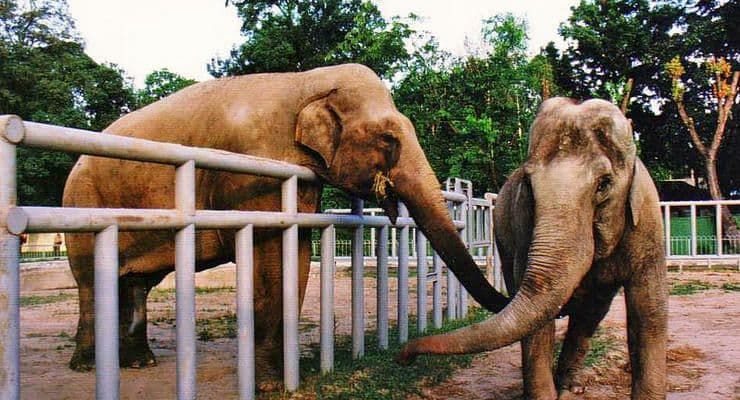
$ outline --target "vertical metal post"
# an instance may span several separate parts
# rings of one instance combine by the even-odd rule
[[[671,219],[670,206],[665,204],[664,209],[664,213],[665,247],[665,251],[666,257],[671,256]]]
[[[195,226],[191,224],[178,231],[175,238],[176,299],[177,382],[177,395],[179,400],[190,400],[196,398],[196,363],[195,308]],[[177,209],[187,215],[195,215],[195,163],[191,160],[176,168],[175,195],[175,204]]]
[[[398,247],[397,238],[397,230],[394,226],[392,229],[391,227],[391,257],[395,258],[398,257],[397,251]]]
[[[409,247],[409,226],[405,225],[400,228],[398,243],[398,315],[398,319],[399,343],[406,343],[408,339],[408,283],[409,273],[408,269]],[[399,203],[399,218],[408,218],[408,210],[404,204]]]
[[[235,256],[236,260],[237,308],[238,340],[238,383],[240,400],[252,400],[256,397],[255,384],[255,349],[254,326],[254,268],[253,245],[253,225],[250,224],[236,232]]]
[[[333,371],[334,363],[334,283],[335,261],[335,227],[331,225],[322,230],[321,241],[320,286],[321,284],[320,299],[320,365],[321,373],[324,374]]]
[[[95,234],[94,270],[95,324],[96,399],[119,399],[119,330],[118,285],[119,269],[118,256],[118,230],[116,226],[110,226]]]
[[[363,255],[364,241],[363,234],[364,230],[362,224],[353,230],[352,247],[352,257],[351,261],[352,267],[352,354],[354,359],[361,358],[364,354],[364,289],[363,285],[364,271],[364,253]],[[363,200],[355,198],[352,201],[352,214],[362,217],[363,213]]]
[[[722,206],[719,204],[717,204],[715,210],[716,244],[716,253],[719,257],[723,254],[723,250],[722,245],[723,245],[722,238],[723,233],[722,222]]]
[[[298,225],[293,225],[283,231],[282,243],[283,247],[282,261],[283,269],[283,316],[284,358],[284,383],[286,391],[295,391],[299,384],[299,299],[298,276]],[[293,176],[282,183],[282,211],[291,214],[297,214],[297,178]]]
[[[388,295],[389,291],[388,272],[388,226],[384,225],[378,229],[378,237],[376,253],[377,257],[376,263],[377,267],[377,326],[379,347],[384,350],[389,348],[388,331],[389,325],[388,308],[389,302]]]
[[[457,317],[457,291],[458,283],[455,277],[453,272],[447,267],[447,290],[446,294],[447,306],[447,310],[446,314],[449,321],[455,320]],[[456,214],[453,203],[449,201],[448,206],[451,218],[455,219]]]
[[[697,238],[696,215],[696,208],[695,204],[690,204],[690,217],[691,239],[691,255],[696,257],[697,253]]]
[[[422,230],[416,229],[416,247],[417,269],[417,332],[422,333],[426,331],[427,323],[427,309],[426,305],[427,301],[427,271],[426,248],[426,240],[421,231]]]
[[[433,324],[434,328],[441,328],[442,324],[441,290],[442,270],[442,263],[438,254],[434,251],[432,261],[432,267],[434,271],[435,277],[433,284]]]
[[[16,144],[22,140],[24,133],[23,124],[19,117],[12,116],[0,117],[0,293],[4,294],[0,298],[0,372],[0,398],[16,400],[20,398],[20,340],[19,307],[20,287],[19,266],[20,238],[8,232],[6,218],[9,208],[16,205]]]
[[[467,199],[464,203],[460,204],[461,218],[467,224],[460,233],[469,250],[472,254],[471,248],[472,238],[473,240],[472,233],[473,224],[471,218],[471,205],[472,191],[470,187],[463,191],[461,179],[455,179],[455,191],[466,195]],[[458,282],[459,296],[459,309],[458,316],[463,317],[467,316],[468,306],[468,297],[466,289]]]
[[[376,257],[376,253],[377,229],[375,228],[371,228],[370,231],[370,256],[372,257]],[[373,211],[369,211],[371,216],[375,216],[377,212]]]

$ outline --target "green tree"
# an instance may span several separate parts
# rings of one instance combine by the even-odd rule
[[[116,66],[98,64],[85,54],[83,44],[75,32],[74,23],[68,13],[66,0],[28,2],[24,8],[15,0],[2,0],[0,4],[0,114],[15,114],[26,120],[86,129],[100,130],[129,109],[134,99],[130,85]],[[76,157],[67,154],[24,148],[18,148],[18,193],[20,203],[28,205],[60,205],[63,185]]]
[[[207,68],[214,77],[261,72],[281,72],[302,71],[321,66],[352,62],[365,64],[381,76],[388,78],[398,71],[409,57],[405,42],[414,32],[407,23],[396,17],[386,22],[376,6],[368,1],[358,0],[261,0],[257,1],[231,1],[243,22],[241,29],[245,42],[234,48],[227,59],[215,58]]]
[[[552,43],[543,50],[543,54],[554,68],[554,80],[564,93],[581,99],[595,96],[609,98],[615,87],[631,78],[634,82],[628,113],[639,141],[641,156],[651,171],[669,171],[675,175],[687,175],[690,169],[705,170],[703,158],[695,149],[677,113],[677,109],[671,105],[672,91],[671,82],[663,72],[663,66],[675,55],[701,62],[686,65],[685,81],[690,82],[706,82],[707,78],[701,61],[713,57],[723,57],[733,62],[736,70],[740,54],[740,35],[736,21],[740,19],[740,5],[736,2],[727,2],[712,0],[690,1],[606,0],[581,2],[572,9],[572,14],[566,23],[561,25],[560,33],[569,45],[561,52]],[[738,141],[733,139],[737,128],[730,123],[727,136],[717,154],[719,182],[727,193],[740,189],[737,171],[740,167]],[[683,101],[689,113],[695,116],[697,126],[716,126],[715,116],[710,112],[713,97],[709,85],[698,84],[685,94]],[[703,142],[712,142],[712,129],[699,129],[698,134]]]
[[[484,191],[497,191],[504,182],[507,175],[524,160],[527,149],[526,133],[541,99],[541,85],[544,80],[551,81],[549,65],[544,57],[528,58],[526,54],[527,42],[526,22],[508,13],[485,20],[482,33],[488,53],[481,57],[471,56],[455,59],[440,51],[434,41],[430,41],[417,52],[407,74],[394,90],[395,99],[399,109],[414,121],[421,144],[439,178],[458,176],[476,182],[478,194]]]
[[[145,77],[145,87],[136,93],[137,103],[138,107],[143,107],[165,97],[197,82],[196,80],[188,79],[165,68],[151,72]]]

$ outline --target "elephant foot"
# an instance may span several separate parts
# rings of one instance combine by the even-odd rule
[[[258,391],[264,393],[277,392],[284,390],[282,369],[275,367],[275,363],[265,362],[261,362],[257,359],[258,371],[256,378],[256,386]]]
[[[268,379],[257,382],[257,390],[260,392],[265,393],[278,392],[283,390],[283,381],[276,379]]]
[[[582,385],[578,384],[571,384],[568,389],[561,389],[558,394],[558,400],[574,400],[579,398],[586,391],[586,387]]]
[[[95,349],[90,347],[84,348],[77,347],[69,363],[69,368],[75,371],[82,372],[87,372],[93,370],[95,367]]]
[[[138,369],[152,367],[157,365],[156,359],[152,351],[146,345],[140,346],[129,346],[122,348],[119,354],[120,366],[126,368],[131,368]]]

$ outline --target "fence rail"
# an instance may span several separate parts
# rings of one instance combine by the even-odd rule
[[[663,214],[666,256],[668,260],[695,261],[733,261],[740,267],[740,235],[733,235],[723,232],[722,215],[724,207],[740,206],[740,200],[725,200],[713,201],[680,201],[660,202]],[[698,219],[702,217],[700,214],[710,217],[707,228],[714,232],[699,232]],[[688,215],[688,232],[679,232],[678,226],[674,226],[684,215]]]
[[[0,294],[0,369],[0,399],[20,399],[19,258],[19,234],[29,232],[95,232],[95,324],[96,396],[100,399],[118,399],[120,386],[118,351],[118,233],[127,230],[175,230],[177,381],[177,399],[196,398],[195,286],[195,229],[237,229],[236,248],[238,339],[238,382],[240,399],[252,399],[255,395],[255,363],[253,299],[253,230],[257,227],[283,228],[283,313],[284,387],[291,392],[299,386],[298,297],[298,226],[321,228],[321,372],[330,372],[333,367],[333,277],[335,265],[335,227],[353,229],[350,252],[352,268],[352,351],[354,358],[362,357],[364,352],[363,267],[363,231],[368,228],[377,228],[376,254],[378,270],[378,335],[380,348],[388,348],[388,247],[390,220],[384,216],[363,215],[363,201],[355,199],[349,214],[306,214],[297,212],[297,180],[313,181],[317,176],[309,169],[277,161],[203,148],[197,148],[21,121],[16,116],[0,116]],[[16,206],[16,146],[25,146],[131,160],[175,165],[175,209],[107,209]],[[282,178],[282,212],[195,210],[195,172],[198,168]],[[409,272],[408,267],[410,244],[418,246],[417,329],[423,331],[427,323],[426,304],[428,277],[432,284],[434,327],[441,326],[442,307],[441,296],[442,264],[436,254],[432,257],[432,274],[426,274],[427,258],[422,256],[426,247],[423,235],[416,231],[414,242],[408,242],[414,223],[401,203],[399,211],[396,252],[398,267],[398,323],[400,343],[408,339]],[[453,178],[444,192],[452,218],[472,250],[493,255],[490,226],[492,205],[489,199],[473,199],[471,183]],[[467,313],[467,296],[451,272],[447,271],[447,318],[457,318]]]

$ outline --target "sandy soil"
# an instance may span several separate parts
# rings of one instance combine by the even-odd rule
[[[740,298],[740,292],[716,288],[685,296],[671,296],[670,311],[669,375],[669,399],[740,399]],[[78,373],[67,369],[67,363],[74,348],[73,338],[77,319],[76,290],[71,290],[23,292],[23,296],[47,297],[61,295],[52,303],[23,306],[21,313],[21,351],[22,397],[28,399],[94,399],[95,373]],[[151,299],[149,333],[153,350],[158,358],[159,365],[145,370],[125,369],[121,371],[121,399],[175,399],[175,363],[174,296],[169,292],[161,292]],[[514,345],[477,357],[470,368],[459,371],[443,385],[423,389],[423,397],[433,399],[517,399],[521,397],[521,380],[519,346]],[[603,334],[617,344],[606,354],[606,362],[584,371],[588,387],[581,399],[628,398],[630,382],[624,340],[625,320],[623,298],[617,297],[604,323]],[[218,339],[209,342],[198,341],[198,377],[199,399],[236,399],[236,339]],[[318,319],[319,313],[318,268],[313,268],[305,305],[301,315],[301,343],[318,342]],[[198,318],[211,318],[235,312],[233,290],[220,290],[197,295]],[[350,312],[350,279],[348,274],[339,272],[335,283],[337,333],[349,333],[351,329]],[[703,281],[718,287],[726,283],[740,284],[740,273],[714,272],[670,273],[673,282]],[[375,318],[375,293],[374,280],[368,278],[365,292],[367,325],[372,328]],[[562,335],[566,321],[558,321],[558,332]],[[412,288],[411,305],[415,305],[415,292]],[[395,293],[395,279],[391,279],[391,289]],[[395,294],[391,293],[391,304],[395,304]]]

